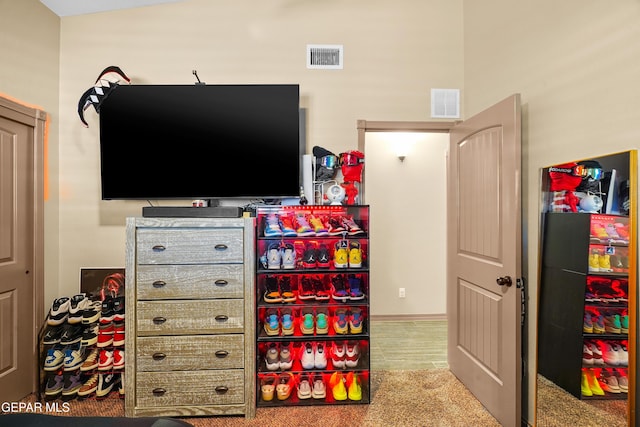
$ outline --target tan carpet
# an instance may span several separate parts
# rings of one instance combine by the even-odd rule
[[[460,427],[478,426],[499,427],[499,424],[455,377],[448,369],[435,369],[414,371],[374,371],[371,378],[372,396],[370,404],[357,404],[270,408],[258,408],[255,420],[246,420],[241,417],[222,417],[182,418],[196,427],[225,427],[242,426],[279,427],[283,426],[344,427],[348,425],[377,427],[382,426],[406,427],[415,426]],[[73,400],[69,402],[69,412],[59,415],[80,416],[124,416],[124,401],[115,397],[110,397],[99,402],[92,398],[81,401]],[[35,401],[35,395],[24,400]]]

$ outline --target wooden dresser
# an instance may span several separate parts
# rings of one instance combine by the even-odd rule
[[[127,218],[126,271],[126,308],[127,328],[126,335],[125,416],[204,416],[244,414],[247,419],[255,417],[255,308],[254,273],[255,235],[253,218]]]

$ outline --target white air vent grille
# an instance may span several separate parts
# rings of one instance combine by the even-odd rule
[[[312,69],[343,69],[343,45],[307,45],[307,68]]]
[[[460,118],[460,93],[459,89],[431,89],[431,118]]]

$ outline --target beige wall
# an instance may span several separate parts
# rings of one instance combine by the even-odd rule
[[[58,273],[59,269],[58,246],[58,160],[59,84],[60,18],[43,5],[37,0],[0,0],[0,95],[48,112],[50,121],[47,152],[49,168],[48,180],[49,196],[45,203],[45,305],[60,294]]]
[[[465,109],[468,117],[513,93],[521,93],[523,106],[523,206],[526,248],[529,291],[529,336],[532,341],[529,367],[532,374],[535,365],[534,350],[536,310],[539,220],[539,183],[540,169],[550,165],[622,151],[640,148],[640,25],[640,3],[636,0],[606,2],[595,0],[536,1],[512,0],[466,1],[464,7]]]

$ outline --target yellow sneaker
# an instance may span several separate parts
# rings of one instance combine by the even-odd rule
[[[361,247],[359,242],[355,241],[351,241],[349,245],[349,250],[348,261],[349,267],[354,268],[360,268],[362,265],[362,252]]]
[[[600,271],[599,256],[597,253],[593,253],[589,255],[589,271],[592,272],[596,272]]]
[[[588,385],[593,395],[601,396],[605,395],[604,391],[601,388],[593,370],[589,369],[588,368],[586,375],[588,383]]]
[[[348,395],[345,386],[345,381],[343,376],[341,372],[335,371],[330,378],[329,383],[332,389],[332,394],[335,400],[338,401],[346,400]]]
[[[587,396],[588,397],[593,396],[593,392],[592,392],[588,382],[587,376],[585,371],[582,372],[581,392],[583,396]]]
[[[610,260],[610,255],[599,255],[598,258],[599,267],[599,271],[604,272],[611,272],[613,271],[611,267]]]
[[[337,268],[348,268],[348,242],[345,240],[341,240],[336,242],[335,246],[334,255],[334,266]]]
[[[349,372],[347,376],[348,390],[348,396],[349,400],[358,401],[362,400],[362,391],[360,381],[358,375],[353,372]]]

